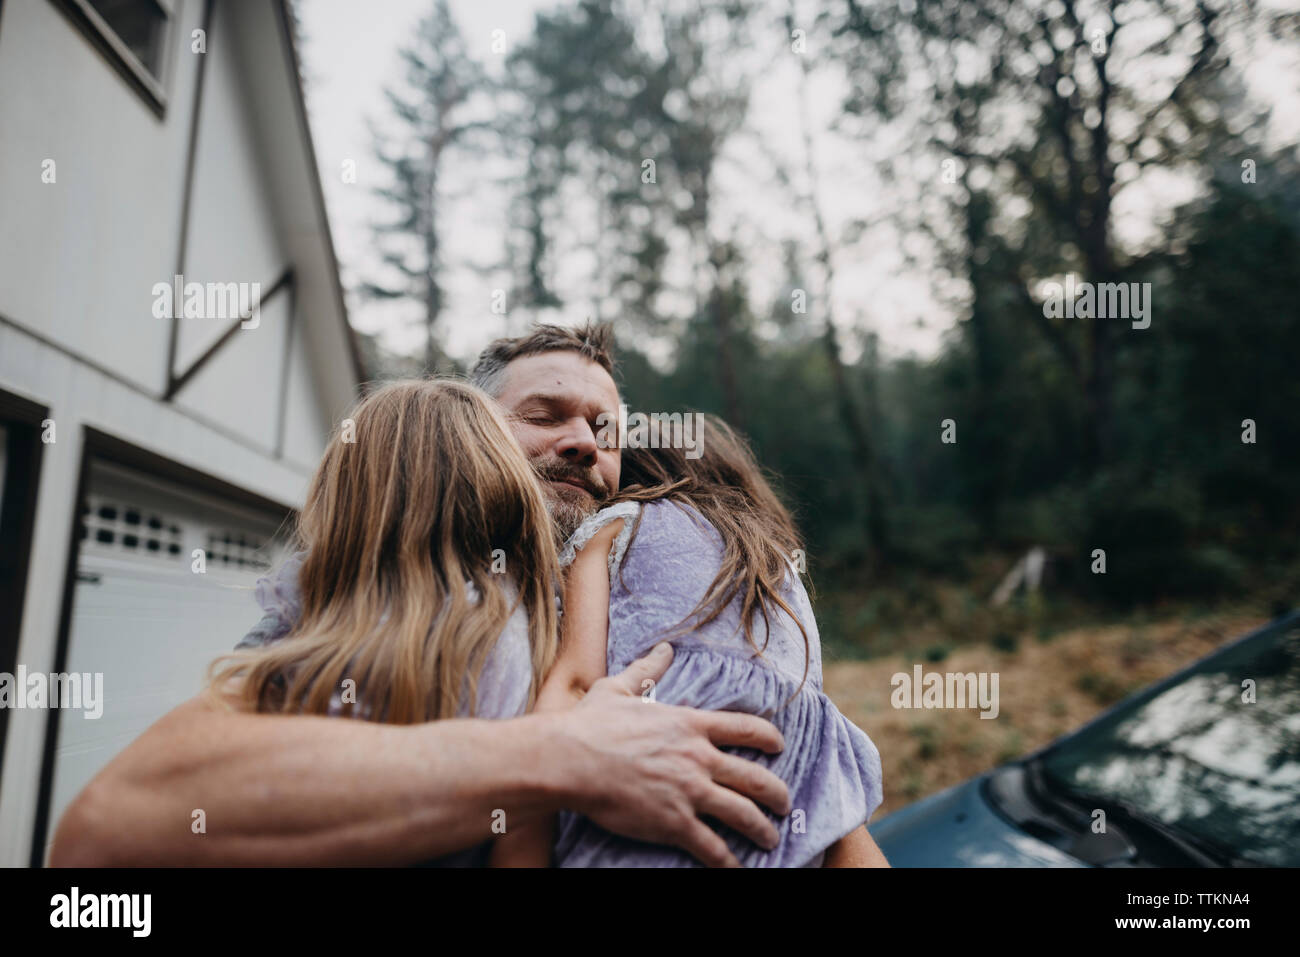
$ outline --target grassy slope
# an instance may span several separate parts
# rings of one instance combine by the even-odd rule
[[[1058,633],[1046,641],[1035,640],[1029,632],[1020,637],[1014,650],[997,650],[992,645],[962,646],[940,661],[929,661],[914,653],[896,653],[866,661],[825,661],[825,690],[843,712],[869,734],[883,756],[885,800],[874,819],[1038,747],[1075,728],[1121,697],[1165,676],[1265,621],[1253,608],[1190,617],[1169,616],[1153,622],[1084,627]],[[892,674],[910,672],[918,662],[925,672],[998,672],[1000,711],[996,719],[981,719],[977,710],[896,710],[890,704]]]

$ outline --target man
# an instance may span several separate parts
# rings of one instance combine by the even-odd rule
[[[108,764],[67,809],[55,833],[51,865],[218,864],[409,864],[464,850],[492,837],[493,812],[504,809],[510,822],[521,822],[565,808],[586,815],[607,830],[637,839],[679,846],[709,866],[735,865],[734,856],[701,816],[713,817],[766,847],[776,844],[777,831],[757,803],[783,815],[789,812],[786,785],[760,765],[718,750],[724,746],[751,747],[773,754],[784,746],[777,728],[755,716],[646,704],[638,697],[644,681],[662,678],[672,659],[671,647],[664,644],[621,674],[605,678],[571,711],[499,721],[467,719],[398,726],[320,717],[237,713],[203,694],[171,711]],[[493,343],[481,356],[470,377],[503,405],[518,440],[539,474],[561,539],[568,535],[619,483],[620,451],[597,443],[597,416],[616,413],[619,403],[606,327],[571,330],[542,326],[530,336]],[[203,809],[207,833],[192,834],[193,811]]]

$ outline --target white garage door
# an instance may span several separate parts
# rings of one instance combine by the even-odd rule
[[[200,690],[208,664],[235,644],[262,617],[253,595],[256,579],[284,554],[279,516],[268,516],[111,465],[93,464],[87,498],[81,507],[83,525],[65,671],[103,675],[102,717],[94,719],[72,709],[60,712],[55,757],[49,837],[67,804],[109,760],[163,714]],[[205,552],[206,572],[194,572],[194,551]]]

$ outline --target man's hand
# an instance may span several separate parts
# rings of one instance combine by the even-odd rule
[[[597,681],[578,706],[554,716],[567,740],[566,761],[578,775],[568,805],[607,830],[639,840],[679,847],[709,866],[739,866],[724,840],[699,818],[708,815],[768,849],[778,841],[777,830],[754,802],[759,802],[782,816],[789,813],[789,791],[780,779],[758,763],[718,750],[722,745],[752,748],[778,754],[785,744],[779,730],[767,720],[743,713],[702,711],[643,700],[642,692],[663,676],[672,661],[672,646],[664,642],[620,674]]]
[[[789,795],[780,780],[757,764],[719,751],[716,746],[735,745],[778,751],[783,743],[775,727],[755,717],[643,703],[641,682],[661,678],[672,658],[661,650],[616,677],[597,682],[581,704],[562,713],[530,715],[510,720],[460,719],[399,726],[320,716],[235,713],[201,695],[171,711],[113,759],[72,803],[55,831],[50,864],[86,866],[175,865],[398,865],[430,860],[492,839],[499,808],[520,824],[569,807],[618,834],[682,848],[709,865],[735,863],[723,841],[698,818],[710,815],[766,846],[777,836],[753,799],[786,814]],[[198,836],[189,828],[195,807],[207,811],[208,831]]]

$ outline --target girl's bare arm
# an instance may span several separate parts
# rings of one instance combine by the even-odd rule
[[[608,556],[614,540],[625,522],[615,519],[603,527],[577,554],[566,577],[560,649],[556,664],[547,678],[539,695],[538,710],[552,710],[569,706],[582,698],[593,683],[606,675],[610,583],[608,569]]]
[[[540,689],[535,712],[563,711],[580,701],[594,683],[605,676],[608,633],[609,575],[607,565],[610,548],[624,522],[615,520],[605,526],[578,553],[568,572],[565,585],[563,621],[559,657]],[[513,828],[507,827],[507,832],[496,840],[490,858],[490,865],[496,867],[545,867],[550,865],[555,825],[554,814]]]
[[[891,867],[864,824],[828,848],[823,864],[824,867]]]

